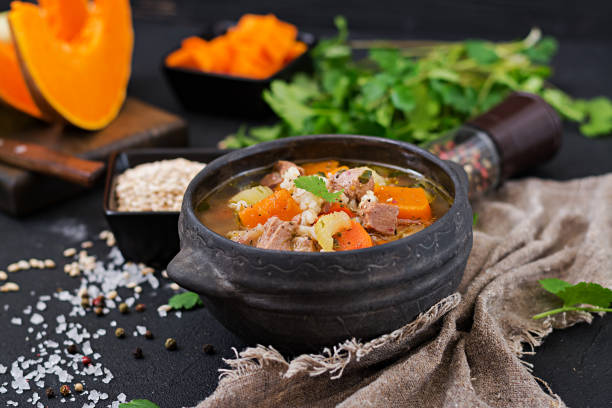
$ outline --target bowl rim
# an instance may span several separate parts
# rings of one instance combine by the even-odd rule
[[[252,78],[241,76],[232,75],[214,72],[203,71],[192,68],[174,67],[170,67],[165,64],[166,58],[173,52],[180,48],[180,43],[162,55],[161,62],[162,69],[169,72],[179,72],[199,76],[209,77],[227,80],[233,80],[238,82],[266,84],[275,79],[286,71],[308,56],[309,52],[316,46],[318,41],[316,36],[309,32],[298,30],[296,39],[306,44],[307,48],[304,52],[296,57],[273,74],[265,78]],[[212,24],[213,27],[222,24],[228,25],[237,23],[237,21],[222,20]],[[204,39],[202,31],[194,35]],[[223,34],[221,34],[210,36],[209,40],[218,37]]]
[[[296,257],[307,259],[335,256],[346,257],[370,254],[374,251],[388,250],[392,251],[405,247],[409,242],[419,240],[422,236],[434,234],[452,217],[459,211],[464,202],[468,201],[467,189],[460,188],[463,182],[467,185],[467,177],[464,182],[456,171],[463,168],[455,163],[443,160],[429,152],[415,145],[401,141],[371,136],[340,134],[322,134],[318,135],[296,136],[262,143],[230,152],[212,161],[193,178],[186,190],[181,209],[181,216],[188,219],[182,219],[179,223],[188,222],[194,226],[198,234],[206,234],[216,239],[220,239],[223,244],[248,255],[272,257],[285,257],[289,254]],[[244,157],[292,143],[310,143],[327,138],[338,138],[356,141],[366,141],[386,144],[406,149],[435,163],[449,176],[455,188],[453,203],[445,214],[428,227],[409,236],[380,245],[346,251],[320,252],[307,252],[264,249],[238,243],[211,230],[198,219],[195,213],[195,208],[191,204],[196,188],[206,177],[208,172],[221,168],[226,164]]]

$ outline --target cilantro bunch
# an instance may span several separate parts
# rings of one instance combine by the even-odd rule
[[[344,18],[338,17],[334,20],[339,31],[336,37],[322,40],[311,52],[316,70],[312,76],[298,74],[290,82],[275,80],[262,96],[281,121],[271,126],[242,128],[236,133],[227,137],[220,145],[225,148],[238,148],[293,135],[340,133],[373,135],[422,144],[435,139],[474,116],[489,109],[515,89],[539,94],[565,118],[581,124],[580,129],[585,136],[592,137],[610,133],[612,129],[612,104],[609,99],[602,97],[591,100],[575,100],[562,91],[547,84],[546,80],[551,74],[551,68],[547,65],[557,49],[557,42],[551,37],[542,37],[540,31],[534,28],[524,40],[505,43],[494,43],[478,40],[468,40],[456,43],[423,43],[417,46],[404,47],[404,43],[378,42],[367,43],[368,57],[360,60],[353,59],[353,49],[348,41],[348,28]]]

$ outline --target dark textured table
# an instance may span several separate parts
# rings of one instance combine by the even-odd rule
[[[245,2],[179,2],[142,0],[134,2],[136,22],[136,44],[133,73],[129,93],[146,101],[184,116],[190,124],[190,141],[193,146],[212,146],[226,134],[235,130],[241,121],[235,119],[207,117],[183,112],[171,94],[159,71],[160,56],[185,36],[200,31],[203,22],[236,17],[245,11],[263,12],[272,11],[318,34],[329,34],[333,14],[346,13],[356,38],[386,37],[459,39],[464,37],[515,38],[525,34],[532,24],[540,24],[544,30],[561,37],[561,49],[555,61],[555,84],[576,96],[589,97],[600,95],[612,96],[612,31],[608,19],[612,12],[609,2],[586,2],[566,8],[552,1],[533,3],[528,1],[483,3],[471,2],[463,7],[454,2],[434,1],[425,6],[401,6],[402,2],[378,2],[375,9],[369,6],[370,2],[338,2],[331,6],[324,2],[296,6],[268,0],[252,4]],[[112,311],[110,316],[99,318],[91,314],[78,320],[91,331],[103,326],[110,333],[91,343],[95,351],[101,354],[100,360],[116,377],[109,384],[87,383],[110,395],[108,402],[122,392],[129,398],[148,398],[163,407],[191,406],[212,392],[217,384],[217,369],[223,366],[221,358],[233,356],[232,347],[241,348],[246,345],[224,329],[203,309],[183,313],[180,319],[174,316],[159,319],[155,307],[165,303],[172,293],[166,286],[155,291],[145,286],[142,301],[151,307],[142,314],[133,313],[124,316]],[[612,316],[596,318],[592,325],[583,324],[551,334],[535,355],[526,358],[534,367],[534,374],[543,379],[572,407],[597,407],[612,406],[609,378],[612,371]],[[24,219],[15,219],[0,214],[0,270],[11,262],[32,257],[62,260],[61,252],[107,228],[101,209],[102,189],[98,188],[87,194]],[[17,327],[9,322],[14,315],[26,318],[21,311],[40,295],[53,293],[58,288],[69,289],[78,287],[78,281],[58,270],[24,271],[11,276],[22,287],[19,293],[0,294],[0,364],[8,365],[19,356],[29,356],[33,340],[26,341],[28,323]],[[591,141],[580,135],[574,126],[566,126],[562,150],[554,160],[526,175],[562,180],[612,172],[612,136]],[[132,330],[137,324],[148,326],[157,336],[153,342],[131,336],[119,343],[108,329],[111,319]],[[59,314],[67,314],[71,308],[65,303],[52,300],[42,313],[49,323]],[[30,406],[31,392],[16,396],[8,384],[8,393],[0,394],[0,407],[9,400],[18,401],[20,406]],[[43,396],[45,406],[83,406],[86,396],[77,397],[77,402],[61,404],[57,398],[49,401]],[[179,350],[170,353],[163,348],[163,339],[171,336],[179,341]],[[200,350],[204,343],[212,343],[219,352],[211,357]],[[142,346],[145,356],[143,360],[132,359],[131,350]],[[98,242],[92,252],[102,254],[107,250]],[[0,386],[11,378],[8,374],[0,374]],[[55,380],[45,385],[58,389],[59,383]]]

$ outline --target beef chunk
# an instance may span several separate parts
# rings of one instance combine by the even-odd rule
[[[261,179],[260,182],[261,185],[266,186],[273,189],[280,185],[283,180],[283,176],[286,171],[293,167],[297,168],[301,176],[304,174],[304,169],[294,163],[287,161],[280,160],[275,163],[273,169],[274,171],[268,174]]]
[[[266,249],[287,250],[291,250],[291,243],[297,226],[294,222],[283,221],[276,217],[270,217],[263,226],[263,233],[257,243],[256,247]]]
[[[292,242],[292,247],[294,251],[305,252],[315,252],[315,244],[313,240],[309,237],[304,236],[300,236],[294,238]]]
[[[374,190],[374,179],[373,181],[371,170],[361,167],[343,171],[345,172],[336,173],[331,179],[330,187],[332,191],[338,191],[342,189],[344,190],[344,194],[350,199],[355,199],[359,200],[368,190]]]
[[[302,167],[298,166],[294,163],[289,161],[280,160],[276,162],[274,166],[274,170],[280,174],[282,177],[286,171],[293,167],[297,168],[300,174],[300,175],[304,175],[304,170]]]
[[[280,185],[283,180],[279,172],[272,172],[263,177],[260,181],[260,185],[266,186],[273,189]]]
[[[363,226],[368,229],[372,230],[385,235],[394,235],[396,229],[399,210],[397,206],[386,204],[374,203],[367,206],[363,211]]]
[[[418,219],[414,220],[415,219],[408,219],[398,218],[398,225],[402,226],[411,225],[418,225],[423,223],[423,221]]]

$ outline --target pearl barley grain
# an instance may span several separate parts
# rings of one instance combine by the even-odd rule
[[[1,286],[0,287],[0,292],[14,292],[19,291],[20,287],[16,283],[10,282],[8,282]]]
[[[204,168],[206,164],[187,160],[183,158],[165,160],[142,164],[127,170],[118,177],[115,192],[119,211],[180,211],[183,195],[189,183],[198,172]]]
[[[4,271],[0,271],[0,281],[3,281],[8,279],[8,274]]]

